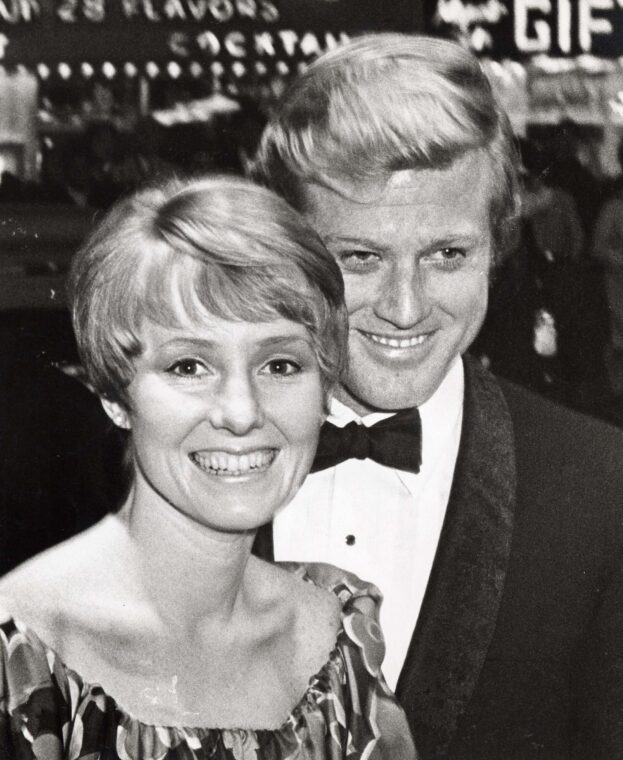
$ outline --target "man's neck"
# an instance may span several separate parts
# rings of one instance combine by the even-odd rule
[[[360,417],[363,417],[374,412],[383,411],[381,410],[375,409],[367,405],[362,401],[353,396],[344,386],[338,386],[335,391],[334,398],[353,412]]]
[[[342,405],[362,419],[370,415],[378,414],[380,419],[382,415],[388,416],[397,413],[401,409],[382,409],[370,406],[366,404],[351,394],[346,387],[340,385],[336,389],[334,395],[334,400],[340,403],[337,405],[333,404],[332,407]],[[431,395],[423,402],[419,404],[412,404],[420,408],[425,407],[435,398],[445,392],[447,386],[455,385],[458,380],[461,384],[462,391],[462,378],[463,378],[461,357],[457,356],[439,385]]]

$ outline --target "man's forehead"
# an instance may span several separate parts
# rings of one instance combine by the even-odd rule
[[[399,170],[384,176],[360,180],[343,177],[335,178],[329,186],[306,182],[304,194],[307,203],[330,202],[340,198],[355,205],[372,206],[398,206],[431,201],[435,203],[452,202],[453,197],[467,192],[471,195],[475,194],[490,200],[494,191],[493,175],[489,157],[480,151],[471,151],[449,164],[441,167],[429,167]]]

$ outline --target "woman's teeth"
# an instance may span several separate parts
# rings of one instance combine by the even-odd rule
[[[190,457],[201,469],[215,475],[225,475],[234,476],[246,474],[252,472],[261,472],[269,468],[277,452],[273,449],[264,449],[238,455],[227,452],[213,451],[205,453],[193,452]]]

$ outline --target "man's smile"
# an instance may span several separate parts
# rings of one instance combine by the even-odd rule
[[[407,337],[397,337],[370,332],[359,329],[358,332],[369,341],[375,344],[397,349],[407,349],[422,345],[430,336],[433,332],[423,333]]]

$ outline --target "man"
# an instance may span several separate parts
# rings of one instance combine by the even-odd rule
[[[623,757],[623,592],[621,562],[623,543],[623,434],[562,409],[497,379],[463,356],[478,333],[486,311],[489,278],[514,229],[518,192],[512,133],[475,58],[452,42],[393,34],[361,37],[321,58],[296,81],[265,132],[255,173],[305,213],[338,261],[344,275],[350,320],[349,361],[328,421],[344,429],[344,441],[329,427],[329,452],[320,443],[318,468],[273,526],[275,558],[326,561],[345,567],[378,584],[385,596],[381,619],[387,642],[386,676],[405,707],[421,757],[484,760]],[[422,432],[420,466],[417,413],[395,417],[403,442],[405,425],[414,442],[390,447],[362,435],[362,428],[418,406]],[[386,426],[376,428],[386,440]]]

